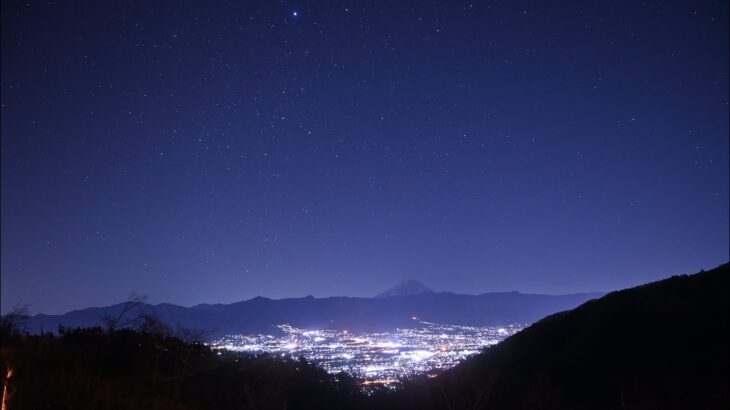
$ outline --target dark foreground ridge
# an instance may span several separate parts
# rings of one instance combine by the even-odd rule
[[[406,381],[397,391],[377,391],[368,397],[360,392],[356,381],[344,375],[330,375],[304,360],[216,352],[190,338],[191,332],[174,331],[150,318],[143,318],[136,330],[94,328],[31,336],[17,332],[18,326],[2,326],[2,386],[6,392],[8,409],[64,408],[85,409],[351,409],[648,409],[728,409],[728,300],[730,268],[726,265],[690,276],[679,276],[635,288],[611,293],[577,308],[548,317],[434,379],[420,378]]]
[[[420,380],[407,383],[404,389],[396,394],[380,398],[378,408],[504,409],[727,409],[730,404],[728,388],[730,369],[728,362],[728,305],[730,265],[725,264],[710,271],[680,276],[612,293],[572,310],[552,315],[432,380]]]
[[[7,410],[26,409],[288,409],[344,408],[357,401],[358,387],[347,375],[333,376],[305,361],[264,355],[256,357],[244,354],[211,351],[207,346],[162,333],[127,329],[105,331],[99,328],[65,330],[58,336],[51,335],[4,338],[2,349],[3,384],[8,386]],[[9,369],[13,374],[7,378]]]

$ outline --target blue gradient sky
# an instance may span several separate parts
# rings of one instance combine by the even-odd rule
[[[437,290],[472,293],[501,290],[558,293],[614,289],[714,266],[728,260],[728,1],[687,2],[465,2],[455,1],[273,2],[31,2],[6,1],[2,3],[2,309],[18,302],[29,303],[32,312],[53,312],[118,302],[132,291],[150,294],[152,301],[184,304],[237,301],[259,295],[274,297],[347,295],[372,296],[404,278],[414,278]]]

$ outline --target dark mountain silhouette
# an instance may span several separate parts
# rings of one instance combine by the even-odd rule
[[[434,293],[434,291],[420,283],[416,281],[411,279],[407,279],[393,287],[382,293],[376,296],[376,298],[382,298],[398,296],[409,296],[422,294],[427,293]]]
[[[412,327],[418,324],[412,317],[436,323],[472,325],[504,325],[512,323],[531,323],[549,314],[574,307],[590,299],[601,296],[595,293],[564,295],[542,295],[513,292],[466,295],[441,292],[423,292],[415,295],[372,298],[332,297],[322,298],[307,297],[275,300],[262,297],[230,304],[203,304],[190,307],[185,307],[164,303],[156,305],[141,304],[137,311],[155,316],[171,326],[206,330],[211,337],[242,333],[277,332],[276,325],[285,323],[304,328],[330,328],[360,330],[383,330],[398,327]],[[56,331],[59,326],[72,327],[87,327],[99,325],[102,317],[114,316],[123,308],[124,303],[111,306],[78,310],[61,315],[36,315],[30,318],[27,329],[31,332]]]
[[[332,375],[302,359],[283,358],[277,355],[253,355],[214,351],[201,343],[184,340],[165,331],[123,329],[106,331],[98,328],[63,330],[58,334],[29,335],[0,332],[2,339],[0,362],[0,389],[3,395],[3,409],[92,409],[317,409],[339,409],[351,407],[359,402],[361,395],[354,379],[344,374]]]
[[[477,409],[725,409],[730,407],[728,350],[729,346],[728,317],[730,286],[730,265],[726,264],[715,269],[689,276],[684,275],[634,288],[610,293],[600,299],[590,301],[575,309],[550,316],[432,380],[416,380],[406,383],[405,388],[397,393],[378,396],[369,404],[372,408]]]

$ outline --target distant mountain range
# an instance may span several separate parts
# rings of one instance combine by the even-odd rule
[[[340,297],[315,298],[311,296],[276,300],[261,297],[230,304],[202,304],[191,307],[186,307],[165,303],[155,305],[145,304],[138,306],[130,315],[142,313],[154,315],[172,327],[182,327],[206,331],[211,338],[229,334],[252,333],[274,333],[278,324],[287,323],[297,327],[319,329],[385,330],[400,327],[414,327],[418,322],[413,318],[437,323],[467,325],[504,325],[512,323],[529,324],[549,314],[575,307],[586,301],[603,295],[599,293],[586,293],[563,295],[524,294],[517,292],[505,292],[470,295],[434,291],[415,281],[408,280],[372,298]],[[100,325],[102,317],[117,315],[123,307],[123,303],[105,307],[96,307],[72,311],[61,315],[38,314],[30,318],[27,329],[31,332],[56,331],[59,326],[72,327],[84,327]]]

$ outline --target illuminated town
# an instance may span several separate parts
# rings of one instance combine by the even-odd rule
[[[423,374],[432,376],[440,371],[454,366],[467,357],[477,353],[483,348],[497,343],[526,327],[517,324],[501,327],[477,327],[435,324],[412,318],[418,322],[417,327],[377,333],[356,333],[345,330],[313,330],[301,329],[286,325],[278,325],[283,335],[229,335],[210,344],[213,348],[242,352],[279,354],[283,356],[302,357],[321,366],[330,373],[345,372],[360,379],[363,385],[378,384],[392,385],[402,378]]]

